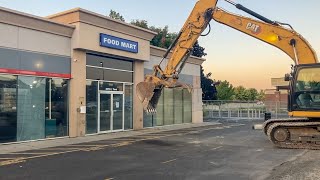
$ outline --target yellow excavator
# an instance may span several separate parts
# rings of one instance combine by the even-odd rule
[[[152,75],[147,75],[144,81],[137,84],[137,95],[143,104],[145,110],[150,113],[156,113],[157,104],[163,88],[184,88],[193,89],[189,86],[178,82],[179,74],[183,68],[186,61],[192,52],[192,48],[194,44],[208,26],[210,28],[210,22],[212,19],[219,23],[226,25],[280,49],[285,53],[293,60],[294,64],[291,68],[291,73],[285,75],[285,80],[289,81],[288,110],[290,118],[282,119],[270,119],[264,122],[262,126],[264,132],[275,146],[282,148],[297,148],[320,149],[320,64],[318,64],[317,55],[309,43],[288,24],[271,20],[245,7],[230,0],[224,0],[237,8],[255,17],[256,19],[246,17],[230,13],[216,6],[218,0],[199,0],[195,5],[192,11],[177,37],[163,57],[168,60],[164,70],[161,69],[160,64],[154,66],[154,71]],[[168,57],[171,51],[172,55]]]

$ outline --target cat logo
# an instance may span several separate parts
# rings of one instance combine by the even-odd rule
[[[247,30],[249,30],[254,34],[259,34],[261,31],[261,27],[260,26],[249,22],[246,27]]]

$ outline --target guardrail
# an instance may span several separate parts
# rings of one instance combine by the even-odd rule
[[[278,102],[264,101],[266,102],[260,101],[203,101],[203,113],[204,119],[224,118],[229,119],[264,119],[265,113],[267,112],[271,113],[272,118],[288,118],[287,102]]]

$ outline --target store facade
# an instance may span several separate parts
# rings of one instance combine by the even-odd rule
[[[144,113],[142,105],[136,96],[135,85],[144,80],[145,75],[150,73],[154,64],[159,63],[165,50],[150,45],[150,41],[157,33],[122,22],[79,8],[73,9],[43,18],[5,9],[0,9],[0,143],[35,140],[60,137],[75,137],[128,130],[136,130],[148,127],[187,123],[193,123],[202,122],[202,109],[200,79],[200,66],[205,59],[192,57],[188,60],[184,70],[180,76],[182,82],[193,85],[194,89],[191,93],[184,89],[165,89],[159,102],[157,115],[151,116]]]
[[[70,46],[71,42],[71,38],[74,27],[49,21],[45,19],[2,8],[0,8],[0,108],[0,143],[36,140],[50,138],[69,136],[68,108],[69,80],[71,76],[70,68],[71,52]]]
[[[150,60],[150,41],[156,33],[91,12],[83,9],[78,8],[47,17],[53,20],[72,25],[76,27],[72,40],[73,58],[71,65],[72,73],[73,77],[70,82],[70,89],[72,93],[70,96],[70,127],[70,136],[81,136],[91,134],[120,131],[131,129],[143,129],[143,107],[135,95],[135,84],[144,80],[144,63]],[[82,113],[76,110],[85,105],[86,113]]]

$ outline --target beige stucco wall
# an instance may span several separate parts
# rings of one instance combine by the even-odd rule
[[[32,51],[36,52],[45,53],[56,55],[67,56],[71,56],[71,38],[46,32],[39,31],[22,27],[1,23],[0,24],[0,46],[6,48],[10,48],[28,51]]]
[[[136,94],[136,85],[144,80],[144,65],[143,61],[135,61],[134,64],[134,78],[133,83],[134,81],[133,90],[133,127],[135,130],[142,129],[143,127],[143,106]]]
[[[74,50],[72,53],[71,71],[72,75],[72,79],[70,80],[69,97],[69,136],[71,137],[84,136],[85,134],[86,120],[85,122],[86,115],[79,112],[81,106],[86,106],[86,100],[85,102],[86,92],[86,52],[84,51],[78,50]]]
[[[73,48],[77,49],[78,48],[85,49],[102,53],[105,53],[119,56],[131,58],[141,60],[148,61],[150,56],[150,45],[149,41],[141,39],[128,35],[102,28],[86,24],[87,23],[83,23],[79,22],[81,23],[77,23],[77,27],[79,27],[79,38],[77,43],[75,43]],[[138,53],[134,53],[103,47],[101,47],[99,43],[100,33],[102,33],[134,41],[138,42]]]

